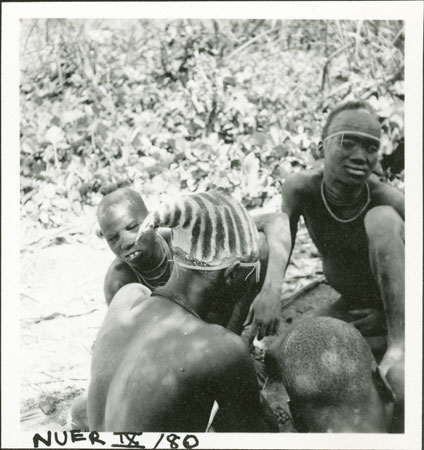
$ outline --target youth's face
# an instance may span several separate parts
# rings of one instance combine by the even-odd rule
[[[324,147],[325,151],[325,156],[324,160],[325,166],[325,171],[329,173],[334,178],[346,184],[351,185],[360,184],[367,180],[378,162],[378,152],[379,144],[375,140],[347,133],[344,134],[335,136],[325,141]],[[331,135],[334,121],[330,126],[328,134]],[[333,119],[336,121],[338,116]]]
[[[145,214],[134,206],[130,201],[122,201],[112,205],[106,210],[99,219],[99,224],[103,234],[110,248],[114,254],[124,261],[132,264],[136,263],[138,259],[141,255],[144,249],[142,239],[135,243],[135,241],[139,228],[145,217]]]

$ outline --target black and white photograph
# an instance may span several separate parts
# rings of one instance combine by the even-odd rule
[[[419,450],[422,438],[422,151],[423,4],[419,2],[277,2],[104,2],[2,3],[2,448],[112,448],[386,449]]]

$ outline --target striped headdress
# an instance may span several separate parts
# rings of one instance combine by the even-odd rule
[[[160,205],[157,210],[151,212],[142,223],[136,241],[145,231],[161,227],[172,228],[172,244],[175,262],[180,265],[195,270],[216,270],[228,267],[236,260],[240,261],[242,266],[255,266],[257,271],[255,276],[259,277],[259,251],[258,247],[259,237],[254,221],[243,206],[233,198],[215,191],[211,191],[204,193],[190,194]]]

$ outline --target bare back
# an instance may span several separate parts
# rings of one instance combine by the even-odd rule
[[[163,297],[150,298],[145,296],[134,301],[125,296],[125,290],[121,290],[112,303],[97,339],[92,362],[92,377],[88,397],[88,410],[90,429],[101,431],[205,431],[213,401],[217,399],[225,412],[225,406],[222,401],[228,394],[230,403],[233,380],[235,364],[235,374],[246,364],[243,344],[239,338],[221,327],[208,324],[190,314],[178,305]],[[237,426],[241,429],[256,426],[248,420],[246,424]],[[242,361],[237,365],[240,353]],[[239,373],[239,377],[247,377]],[[244,408],[242,401],[239,405]]]

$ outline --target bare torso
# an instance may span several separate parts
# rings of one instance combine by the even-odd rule
[[[358,302],[356,306],[365,306],[360,303],[365,300],[366,304],[379,304],[378,296],[378,289],[373,277],[370,266],[368,250],[368,241],[364,223],[364,217],[369,210],[375,206],[390,204],[390,195],[386,191],[387,187],[373,175],[367,181],[370,193],[370,202],[354,221],[343,223],[336,220],[329,212],[322,199],[321,186],[324,172],[320,170],[306,171],[297,175],[294,181],[293,189],[285,194],[295,197],[295,203],[298,209],[298,214],[303,216],[309,233],[312,239],[322,256],[324,273],[331,286],[347,297]],[[363,202],[351,213],[351,217],[356,216],[361,210],[365,202]],[[331,211],[337,215],[337,207],[332,206]]]
[[[166,298],[160,297],[145,297],[131,304],[127,296],[121,296],[112,303],[97,339],[92,362],[92,377],[88,397],[88,410],[90,429],[101,431],[205,431],[219,378],[219,359],[215,353],[221,349],[220,342],[229,332],[218,326],[206,324]]]

